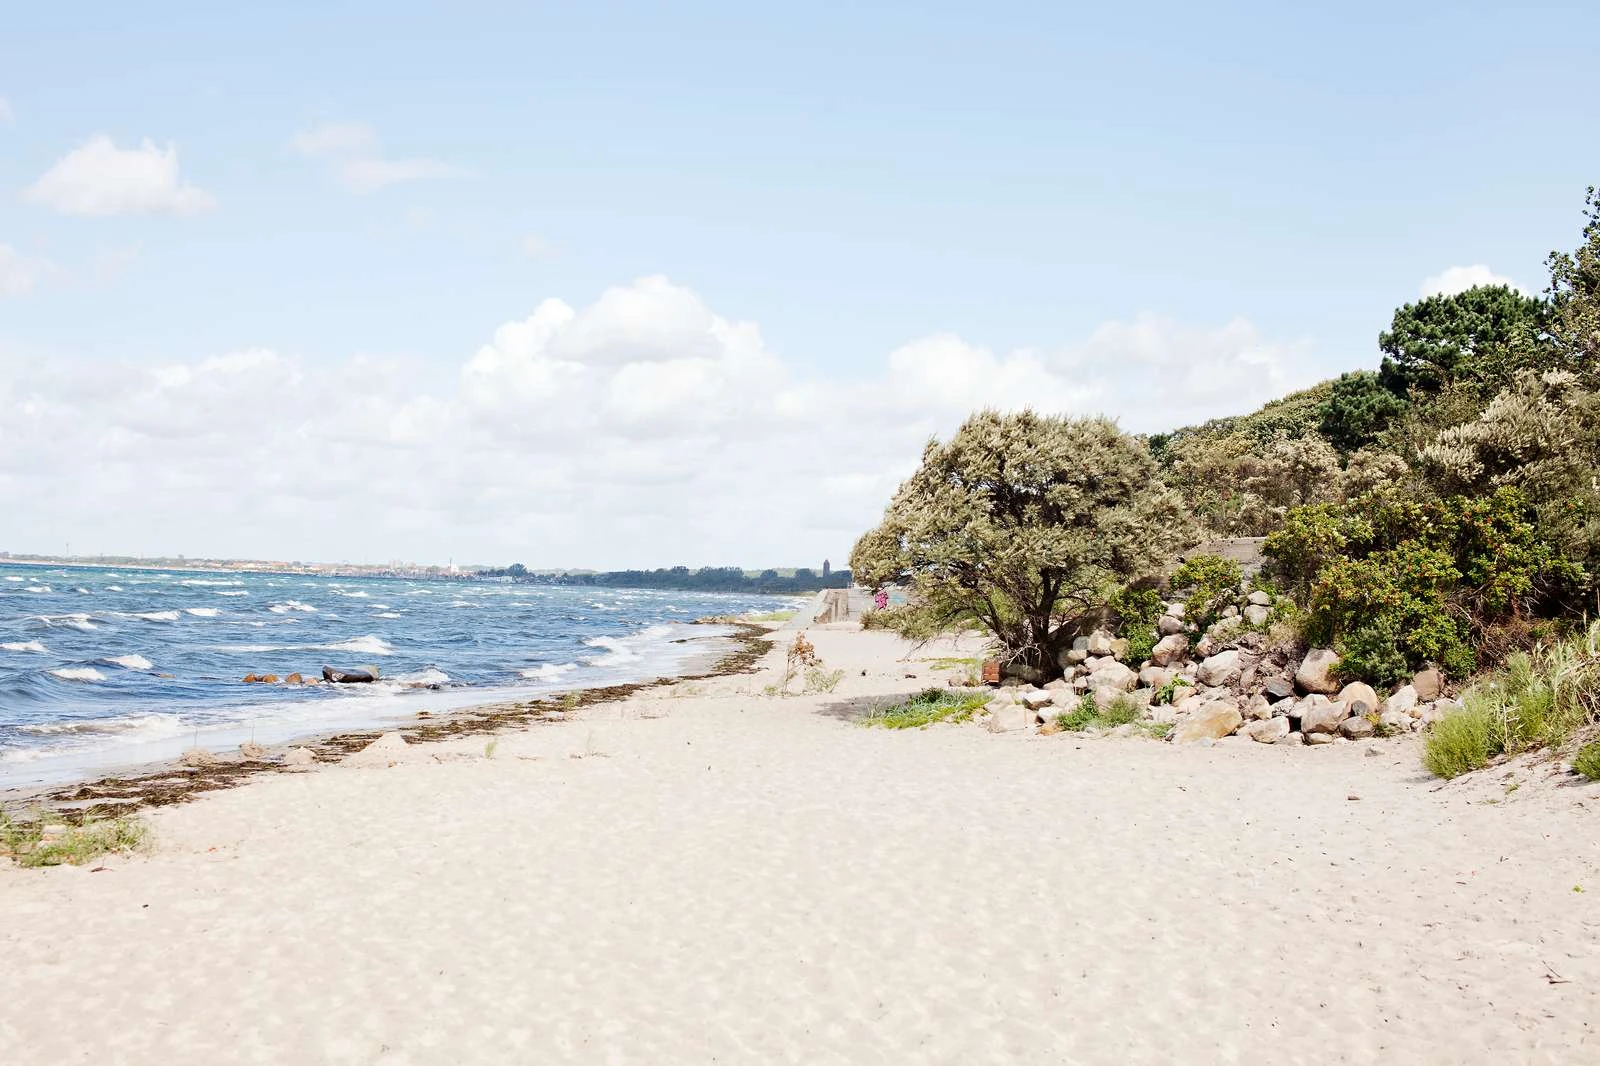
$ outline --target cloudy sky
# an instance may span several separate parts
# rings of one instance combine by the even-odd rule
[[[13,5],[0,25],[0,549],[348,560],[493,561],[558,566],[837,564],[915,463],[922,444],[983,404],[1113,416],[1139,432],[1244,411],[1281,392],[1376,362],[1375,338],[1397,303],[1498,278],[1538,291],[1545,252],[1577,241],[1584,186],[1600,181],[1589,68],[1600,8],[1346,4],[1315,14],[1211,5],[833,4],[344,5]]]

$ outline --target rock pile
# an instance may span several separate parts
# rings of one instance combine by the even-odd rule
[[[1127,642],[1101,630],[1079,638],[1061,660],[1066,676],[1041,688],[1030,685],[1003,687],[987,707],[986,726],[998,732],[1026,729],[1075,711],[1089,695],[1099,709],[1130,699],[1149,723],[1170,723],[1173,743],[1211,742],[1234,735],[1265,744],[1319,744],[1409,733],[1442,716],[1455,702],[1443,698],[1443,678],[1437,669],[1426,669],[1386,696],[1360,681],[1342,685],[1337,681],[1339,657],[1332,649],[1313,649],[1298,657],[1286,646],[1271,646],[1262,628],[1270,621],[1274,601],[1268,593],[1241,589],[1241,606],[1224,610],[1225,616],[1201,635],[1185,624],[1182,603],[1167,604],[1157,628],[1161,636],[1147,659],[1136,666],[1126,662]]]

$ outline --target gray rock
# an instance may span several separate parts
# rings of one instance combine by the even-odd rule
[[[1247,723],[1244,728],[1245,733],[1253,740],[1260,743],[1271,744],[1277,743],[1289,736],[1291,731],[1286,717],[1272,717]]]
[[[1271,614],[1270,607],[1252,604],[1245,608],[1243,613],[1248,624],[1254,627],[1259,627],[1266,624]]]
[[[1031,710],[1037,710],[1052,704],[1054,697],[1054,692],[1032,689],[1025,689],[1018,693],[1018,702],[1023,706]]]
[[[1418,702],[1429,702],[1438,699],[1443,690],[1443,677],[1440,671],[1429,667],[1417,673],[1412,679],[1411,686],[1416,690]]]
[[[1267,592],[1256,590],[1249,593],[1247,598],[1250,605],[1256,606],[1269,607],[1273,601],[1271,596]]]
[[[1293,746],[1304,745],[1306,741],[1305,735],[1298,731],[1292,731],[1278,743],[1283,744],[1288,744]]]
[[[1160,634],[1165,635],[1178,634],[1184,632],[1184,622],[1179,618],[1170,614],[1164,614],[1158,621],[1157,627]]]
[[[1234,618],[1239,616],[1240,612],[1238,607],[1230,604],[1223,609],[1220,614],[1220,618]]]
[[[1338,685],[1332,673],[1341,659],[1336,652],[1330,649],[1312,649],[1306,656],[1295,673],[1295,683],[1303,692],[1314,693],[1331,694],[1338,691]]]
[[[1138,676],[1132,669],[1114,659],[1107,658],[1099,661],[1092,667],[1088,679],[1090,688],[1113,687],[1125,691],[1131,691],[1137,686]]]
[[[1339,733],[1348,739],[1354,740],[1372,737],[1375,732],[1375,725],[1369,718],[1363,715],[1348,718],[1339,724]]]
[[[1271,712],[1274,717],[1298,717],[1296,710],[1297,701],[1291,698],[1285,698],[1271,704]]]
[[[1216,740],[1231,734],[1242,724],[1242,717],[1237,707],[1230,703],[1217,701],[1206,703],[1178,723],[1173,734],[1173,742],[1177,744],[1188,744],[1203,740]]]
[[[1218,642],[1211,635],[1207,634],[1202,636],[1193,649],[1195,654],[1203,658],[1208,657],[1213,654],[1218,650]]]
[[[1183,659],[1189,651],[1189,642],[1187,637],[1181,634],[1170,634],[1161,638],[1154,646],[1151,653],[1151,664],[1160,667],[1165,667]]]
[[[1182,602],[1172,602],[1165,605],[1165,613],[1170,616],[1182,620],[1186,618],[1186,605]]]
[[[1348,705],[1338,702],[1330,702],[1307,705],[1306,701],[1302,701],[1300,717],[1300,731],[1308,735],[1332,735],[1349,715]]]
[[[1275,703],[1282,700],[1292,698],[1295,694],[1294,684],[1291,680],[1279,677],[1269,680],[1263,688],[1263,692],[1269,700]]]
[[[1411,685],[1406,685],[1398,689],[1383,702],[1383,709],[1385,713],[1395,713],[1409,716],[1411,711],[1418,706],[1419,700],[1417,689]]]
[[[1086,649],[1091,656],[1101,656],[1110,655],[1113,650],[1113,639],[1110,633],[1103,630],[1097,630],[1089,636]]]
[[[1032,728],[1036,718],[1035,711],[1019,704],[997,709],[989,716],[984,726],[992,733],[1014,732]]]
[[[1225,685],[1238,677],[1241,669],[1240,654],[1237,650],[1229,650],[1208,657],[1200,664],[1196,675],[1198,680],[1207,685],[1218,686]]]
[[[1250,697],[1246,703],[1243,712],[1245,718],[1252,720],[1261,720],[1273,718],[1272,703],[1263,695],[1258,693]]]
[[[1138,681],[1140,686],[1158,689],[1164,686],[1178,675],[1175,670],[1158,665],[1151,665],[1143,668],[1138,672]]]
[[[1385,710],[1380,717],[1378,732],[1382,735],[1387,736],[1399,735],[1412,730],[1413,720],[1407,712]]]
[[[1042,687],[1048,691],[1070,690],[1070,682],[1065,678],[1058,678],[1048,683]]]

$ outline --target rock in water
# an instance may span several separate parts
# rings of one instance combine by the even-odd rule
[[[322,676],[324,681],[343,684],[356,683],[373,683],[376,679],[374,674],[365,670],[338,670],[324,665],[322,669]]]
[[[1332,675],[1340,660],[1339,655],[1331,649],[1313,649],[1308,653],[1295,674],[1295,681],[1301,690],[1310,693],[1334,694],[1340,688]]]
[[[1172,740],[1176,744],[1194,743],[1203,740],[1215,740],[1229,735],[1241,725],[1242,717],[1237,707],[1229,703],[1219,701],[1205,704],[1176,726]]]

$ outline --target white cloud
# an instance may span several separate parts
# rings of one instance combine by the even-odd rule
[[[1441,295],[1454,295],[1479,286],[1507,286],[1519,292],[1527,292],[1511,278],[1496,274],[1485,264],[1476,264],[1468,266],[1454,266],[1424,280],[1421,287],[1421,294],[1424,298]]]
[[[948,435],[970,411],[985,406],[1119,415],[1130,428],[1155,430],[1242,410],[1316,377],[1301,345],[1270,345],[1242,320],[1205,330],[1150,317],[1104,325],[1077,345],[1000,353],[942,333],[903,344],[854,381],[817,381],[769,349],[757,325],[720,316],[691,290],[656,276],[608,290],[586,307],[548,298],[526,318],[506,322],[460,364],[453,386],[420,388],[421,368],[366,355],[322,366],[269,350],[245,350],[191,363],[150,366],[0,359],[0,494],[30,503],[0,515],[0,543],[14,550],[59,542],[61,529],[103,530],[103,550],[211,552],[272,557],[466,559],[552,565],[639,565],[840,561],[856,535],[876,520],[894,487],[912,470],[929,435]]]
[[[0,297],[19,296],[30,292],[36,282],[36,270],[9,244],[0,244]]]
[[[11,104],[5,97],[0,96],[0,124],[8,124],[14,121],[15,114]]]
[[[109,137],[97,135],[65,156],[23,193],[24,198],[68,215],[95,216],[159,213],[187,215],[211,209],[216,203],[210,193],[181,181],[176,148],[169,143],[163,150],[146,138],[138,148],[118,149]]]
[[[326,162],[337,180],[349,191],[364,194],[395,184],[417,181],[468,176],[468,171],[450,164],[427,158],[390,159],[384,157],[376,133],[369,127],[357,124],[327,124],[298,134],[290,142],[291,148],[300,154]]]

